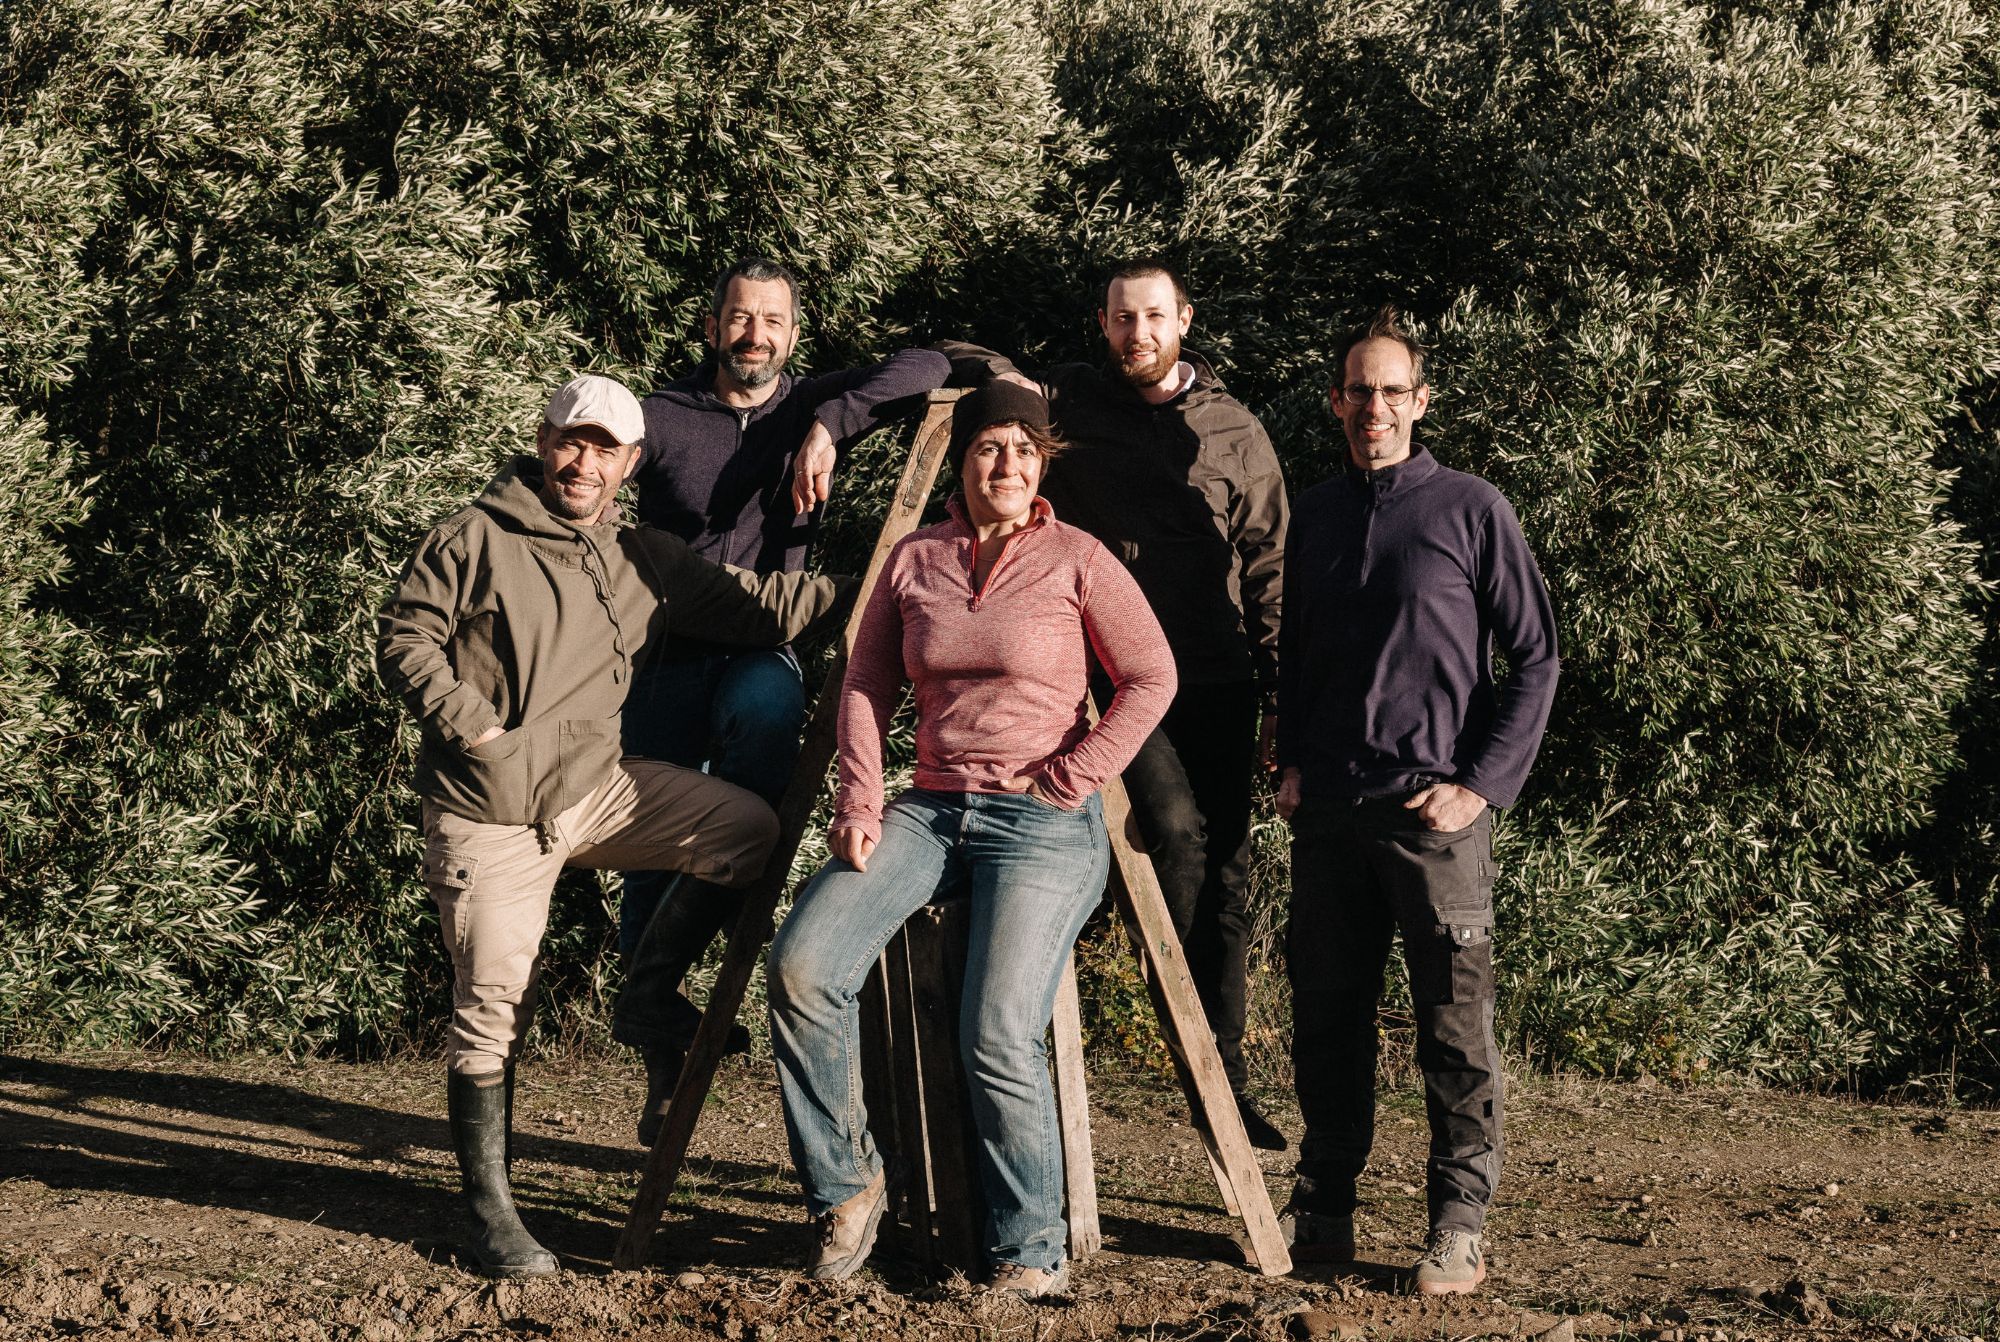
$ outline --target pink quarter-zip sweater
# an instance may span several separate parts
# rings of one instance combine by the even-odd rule
[[[1036,498],[1031,524],[1009,535],[982,588],[973,588],[975,535],[956,496],[949,521],[911,533],[895,547],[869,600],[843,685],[839,719],[839,775],[834,828],[853,827],[878,841],[884,800],[882,744],[906,682],[914,684],[918,718],[916,786],[939,791],[999,792],[1007,779],[1033,774],[1049,797],[1073,809],[1126,766],[1164,715],[1177,688],[1174,661],[1159,624],[1132,577],[1096,538],[1056,520],[1046,500]],[[1115,696],[1094,729],[1088,721],[1085,699],[1093,654],[1115,687]]]

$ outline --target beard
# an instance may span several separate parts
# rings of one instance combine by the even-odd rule
[[[1120,373],[1131,385],[1142,388],[1158,385],[1170,376],[1180,359],[1181,346],[1177,337],[1159,344],[1154,351],[1123,353],[1114,356]]]
[[[759,389],[773,381],[782,370],[783,361],[778,358],[774,347],[741,342],[721,353],[722,365],[731,378],[747,389]],[[761,351],[766,357],[759,362],[750,358]]]
[[[541,499],[552,514],[571,521],[585,521],[597,515],[605,501],[605,490],[600,486],[589,497],[588,502],[580,502],[565,495],[553,479],[548,479],[540,493]]]

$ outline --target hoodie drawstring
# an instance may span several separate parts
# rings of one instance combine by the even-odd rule
[[[606,611],[614,630],[613,646],[620,658],[621,666],[614,674],[614,683],[622,683],[629,675],[634,661],[627,648],[624,628],[608,579],[608,570],[603,556],[596,542],[579,529],[576,534],[580,543],[584,546],[587,558],[582,567],[592,580],[594,592]]]

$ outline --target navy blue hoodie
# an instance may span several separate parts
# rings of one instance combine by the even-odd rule
[[[1493,486],[1478,477],[1443,467],[1419,444],[1404,463],[1370,472],[1350,468],[1297,498],[1288,535],[1279,659],[1279,766],[1300,768],[1303,796],[1349,798],[1395,794],[1439,778],[1466,786],[1499,808],[1517,800],[1547,724],[1558,672],[1555,630],[1547,591],[1511,506]],[[1492,661],[1496,649],[1507,658],[1509,677],[1496,685]]]

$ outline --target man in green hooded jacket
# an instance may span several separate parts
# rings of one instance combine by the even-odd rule
[[[454,1007],[448,1052],[448,1109],[473,1227],[473,1255],[488,1275],[513,1276],[554,1272],[556,1261],[523,1227],[511,1199],[506,1164],[514,1058],[532,1017],[539,953],[552,890],[561,867],[679,871],[729,889],[757,878],[777,837],[777,820],[767,803],[738,786],[675,765],[621,756],[620,714],[641,647],[670,633],[745,647],[779,647],[799,637],[835,607],[852,582],[798,572],[759,576],[706,561],[669,533],[623,524],[614,496],[636,466],[644,425],[636,397],[611,379],[586,374],[555,393],[536,436],[536,454],[508,464],[473,504],[441,522],[422,541],[377,619],[377,669],[422,728],[414,782],[422,801],[425,873],[454,967]],[[634,982],[620,1011],[644,1011],[649,985]]]

